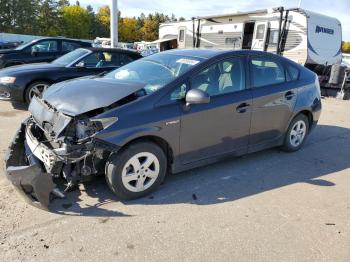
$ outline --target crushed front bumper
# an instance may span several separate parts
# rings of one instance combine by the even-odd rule
[[[7,178],[9,179],[20,194],[24,196],[27,202],[39,208],[47,210],[50,200],[51,193],[55,187],[51,175],[45,172],[41,165],[40,161],[33,155],[26,143],[25,139],[27,120],[21,124],[20,128],[17,132],[10,146],[5,160],[6,172]]]

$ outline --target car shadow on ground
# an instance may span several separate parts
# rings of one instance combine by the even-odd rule
[[[294,153],[285,153],[276,148],[232,159],[178,174],[168,176],[162,186],[151,195],[137,200],[123,202],[125,206],[136,205],[164,205],[184,203],[199,205],[209,205],[233,201],[297,183],[308,183],[314,186],[331,187],[336,185],[322,176],[350,168],[350,129],[333,126],[320,125],[312,133],[301,150]],[[53,201],[51,209],[52,212],[64,214],[68,212],[74,215],[93,216],[128,216],[128,215],[111,210],[117,206],[114,202],[118,201],[106,184],[102,177],[86,184],[83,192],[76,191],[68,194],[66,199]],[[81,205],[81,194],[86,194],[92,204],[86,206]]]
[[[13,109],[23,111],[28,111],[28,104],[17,102],[11,102],[11,104],[13,108]]]

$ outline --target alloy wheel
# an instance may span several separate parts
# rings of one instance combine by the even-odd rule
[[[160,171],[160,166],[159,161],[155,155],[151,153],[147,152],[142,152],[135,155],[127,161],[123,168],[122,173],[122,181],[125,188],[132,192],[142,192],[146,190],[152,186],[157,179],[159,175]]]
[[[293,147],[297,147],[301,144],[302,144],[306,135],[307,128],[305,122],[301,120],[299,120],[294,124],[290,133],[290,142]]]
[[[47,84],[42,83],[32,86],[30,90],[29,91],[29,96],[30,102],[34,96],[41,97],[43,92],[50,86]]]

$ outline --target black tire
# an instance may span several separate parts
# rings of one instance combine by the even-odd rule
[[[137,142],[139,143],[132,144],[123,150],[119,153],[111,156],[106,165],[106,181],[111,190],[116,194],[119,199],[126,200],[136,199],[147,195],[157,189],[163,181],[165,177],[167,168],[167,159],[165,154],[161,148],[155,144],[150,142]],[[149,153],[156,157],[158,161],[159,165],[159,170],[157,178],[151,183],[150,187],[140,192],[134,192],[130,190],[124,185],[122,175],[124,168],[127,170],[126,164],[134,157],[135,158],[138,154],[142,154],[145,153]],[[128,186],[132,187],[134,182],[137,183],[137,179],[136,182],[132,180]],[[136,174],[135,170],[132,169],[134,174]],[[142,170],[142,176],[144,174]]]
[[[45,85],[50,86],[50,83],[49,83],[45,81],[36,81],[31,84],[26,88],[24,97],[25,99],[25,103],[29,105],[31,101],[31,90],[37,86],[40,85]]]
[[[309,121],[308,117],[303,114],[300,114],[296,116],[290,124],[288,129],[286,133],[284,143],[282,147],[282,150],[286,152],[294,152],[300,150],[301,146],[302,147],[306,140],[309,133]],[[298,145],[294,144],[293,145],[292,137],[291,132],[292,134],[293,129],[298,122],[303,124],[305,127],[305,134],[301,141]]]

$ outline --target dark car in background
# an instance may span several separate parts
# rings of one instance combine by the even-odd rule
[[[44,93],[42,99],[35,97],[30,104],[31,117],[22,124],[11,146],[6,165],[8,178],[30,201],[42,206],[48,205],[51,192],[62,197],[52,180],[62,178],[68,182],[67,190],[78,183],[103,173],[111,190],[121,199],[132,199],[144,196],[157,188],[163,181],[168,171],[177,172],[204,165],[232,156],[237,156],[273,147],[281,146],[285,151],[292,152],[301,148],[311,130],[317,125],[321,112],[320,89],[317,74],[285,58],[265,52],[249,51],[198,50],[178,50],[163,52],[138,60],[100,77],[73,80],[54,85]]]
[[[142,56],[136,52],[126,50],[118,49],[92,48],[79,48],[49,63],[42,63],[14,66],[0,70],[0,100],[5,100],[15,102],[24,102],[29,104],[33,96],[41,96],[42,92],[46,90],[50,85],[67,80],[91,75],[95,75],[110,71],[140,58]]]
[[[12,49],[17,47],[21,44],[23,43],[19,42],[0,42],[0,50],[3,49]]]
[[[55,37],[57,38],[43,38],[34,40],[20,45],[14,49],[4,50],[0,50],[0,68],[29,63],[50,62],[61,56],[78,48],[83,47],[91,47],[91,43],[84,41]]]

